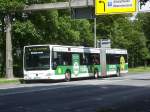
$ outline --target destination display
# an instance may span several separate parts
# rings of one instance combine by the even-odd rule
[[[128,7],[132,7],[132,0],[108,0],[108,4],[107,6],[108,8],[111,7],[115,7],[113,8],[117,7],[115,8],[119,7],[123,7],[121,8]]]

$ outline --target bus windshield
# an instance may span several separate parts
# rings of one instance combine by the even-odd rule
[[[50,51],[49,46],[37,46],[35,47],[26,47],[25,50],[24,64],[25,64],[24,66],[25,70],[46,70],[50,69]]]

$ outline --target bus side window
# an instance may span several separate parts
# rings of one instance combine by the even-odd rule
[[[58,57],[57,52],[54,51],[52,55],[52,69],[56,70],[55,69],[57,68],[58,64]]]
[[[58,65],[58,58],[55,58],[53,62],[53,68],[56,69]]]
[[[86,65],[90,65],[91,63],[90,64],[91,60],[89,53],[85,53],[85,63]]]
[[[80,53],[80,64],[82,65],[86,65],[87,63],[86,62],[86,58],[84,53]]]
[[[93,54],[94,65],[95,64],[100,64],[100,59],[99,54]]]
[[[63,63],[61,64],[66,65],[71,65],[72,64],[72,60],[71,53],[69,52],[65,52],[63,53],[62,54],[62,59]]]
[[[63,53],[63,57],[62,62],[63,60],[63,65],[68,65],[68,61],[67,58],[68,58],[66,54],[67,53]]]
[[[90,65],[96,64],[96,65],[100,64],[100,54],[96,54],[95,53],[91,54],[88,54],[87,57],[89,66]]]
[[[57,66],[60,65],[64,64],[63,63],[62,59],[63,61],[62,57],[63,59],[62,55],[63,56],[61,52],[54,52],[53,55],[53,61],[52,61],[54,65],[56,62]]]

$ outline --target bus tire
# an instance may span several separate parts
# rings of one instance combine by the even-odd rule
[[[65,81],[68,82],[71,80],[71,72],[70,71],[66,71],[65,76]]]
[[[117,74],[117,77],[120,77],[121,76],[119,67],[117,70],[116,76]]]
[[[99,74],[97,69],[94,73],[94,78],[97,79],[99,78]]]

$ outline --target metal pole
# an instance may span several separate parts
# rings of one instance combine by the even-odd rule
[[[97,42],[96,35],[96,16],[94,19],[94,46],[96,49],[97,45],[95,44],[97,44],[96,40]]]
[[[11,24],[10,15],[9,14],[5,16],[6,31],[6,78],[13,78],[13,66],[12,51],[12,47],[11,32]]]

